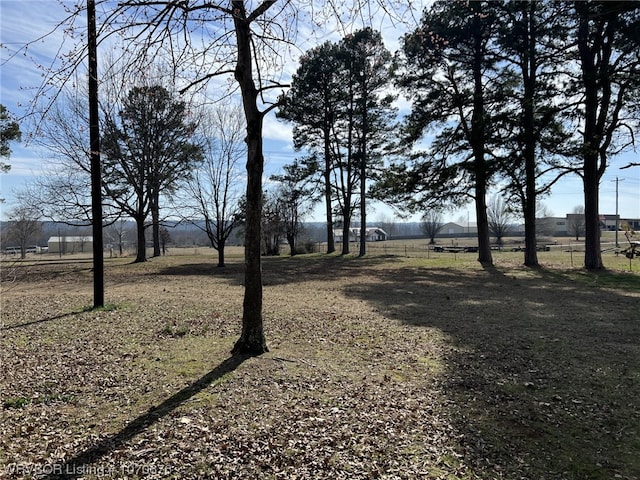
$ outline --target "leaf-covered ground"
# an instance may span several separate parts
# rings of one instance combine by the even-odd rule
[[[228,268],[216,269],[213,255],[167,256],[136,265],[112,258],[106,264],[106,309],[92,310],[91,262],[60,259],[21,264],[4,270],[0,330],[0,478],[77,478],[416,479],[640,479],[640,275],[610,272],[595,276],[576,270],[528,270],[517,266],[518,261],[497,261],[497,269],[484,270],[471,260],[448,265],[437,259],[358,258],[318,255],[264,259],[265,326],[270,352],[256,358],[230,357],[229,352],[239,334],[243,291],[241,258],[231,258]]]

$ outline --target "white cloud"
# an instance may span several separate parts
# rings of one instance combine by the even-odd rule
[[[292,125],[279,120],[275,118],[275,115],[271,114],[264,119],[263,128],[263,139],[283,141],[292,143]]]

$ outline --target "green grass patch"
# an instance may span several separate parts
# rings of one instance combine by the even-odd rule
[[[3,400],[3,408],[8,409],[21,409],[31,404],[32,399],[24,397],[14,397]]]

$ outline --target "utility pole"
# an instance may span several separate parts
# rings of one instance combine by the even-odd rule
[[[92,215],[93,239],[93,266],[94,288],[94,308],[104,307],[104,266],[102,225],[103,217],[102,212],[100,144],[98,98],[98,84],[96,14],[95,0],[87,0],[88,34],[89,96],[89,117],[91,181]]]
[[[616,189],[615,212],[615,248],[619,248],[618,235],[619,225],[618,204],[619,194],[618,196],[619,190],[619,182],[625,180],[623,179],[619,179],[617,176],[615,180],[616,185]]]

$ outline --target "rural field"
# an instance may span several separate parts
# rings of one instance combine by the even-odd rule
[[[605,254],[606,271],[591,274],[581,269],[582,254],[560,249],[540,253],[541,269],[522,268],[522,252],[495,252],[495,268],[482,269],[473,253],[411,254],[410,248],[390,244],[363,257],[317,254],[264,258],[264,318],[269,352],[257,358],[231,357],[229,352],[241,329],[243,264],[240,250],[229,252],[227,268],[216,268],[214,250],[190,248],[135,265],[130,258],[110,258],[105,261],[106,308],[92,310],[91,258],[46,255],[2,262],[0,341],[0,478],[351,479],[640,479],[640,260]]]

